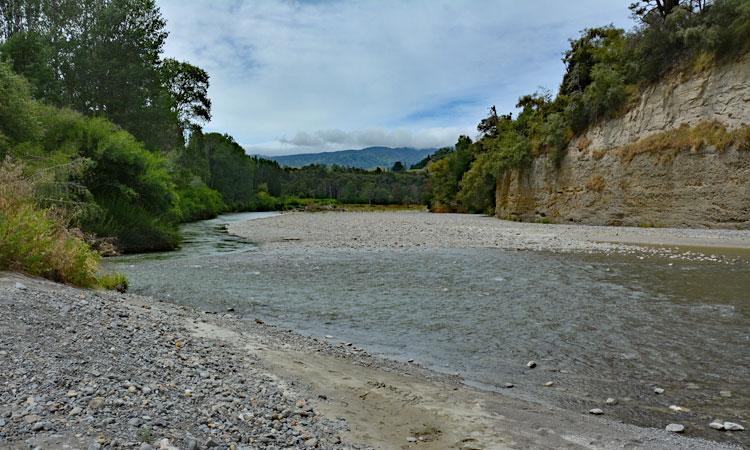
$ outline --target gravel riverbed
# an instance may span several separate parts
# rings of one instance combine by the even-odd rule
[[[257,367],[257,357],[211,338],[196,339],[186,327],[186,317],[206,320],[196,312],[132,295],[81,290],[9,274],[0,275],[0,448],[80,449],[119,448],[241,449],[262,448],[352,448],[342,443],[339,434],[346,423],[325,419],[312,407],[312,402]]]

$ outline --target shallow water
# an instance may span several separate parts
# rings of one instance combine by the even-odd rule
[[[746,261],[730,264],[604,255],[581,255],[487,249],[392,249],[370,250],[292,248],[260,251],[250,243],[226,235],[221,224],[256,217],[251,215],[235,215],[189,225],[186,242],[180,252],[109,259],[108,265],[129,275],[133,292],[165,297],[179,303],[219,312],[233,307],[237,314],[253,317],[307,334],[331,336],[393,359],[411,360],[443,372],[461,374],[468,383],[499,391],[507,381],[517,386],[502,392],[584,412],[597,406],[610,415],[636,424],[661,428],[672,422],[688,424],[688,434],[748,444],[746,433],[727,434],[708,429],[707,424],[715,418],[748,424],[750,412],[750,266]],[[692,412],[675,414],[668,409],[670,404],[689,408]],[[604,406],[607,396],[619,400],[616,406]],[[528,360],[538,361],[537,369],[526,369]],[[666,389],[663,395],[653,394],[654,386]],[[731,397],[721,396],[720,391],[731,391]],[[543,387],[550,380],[555,386]]]

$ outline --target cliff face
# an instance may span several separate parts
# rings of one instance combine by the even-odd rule
[[[715,121],[732,131],[750,125],[750,55],[736,63],[715,68],[686,80],[673,80],[651,87],[644,92],[638,105],[622,117],[599,124],[571,144],[559,167],[546,158],[537,158],[526,168],[508,173],[497,183],[496,212],[499,217],[516,217],[526,220],[544,220],[602,225],[646,225],[683,227],[750,228],[750,150],[737,145],[722,149],[710,146],[682,151],[643,151],[634,156],[624,151],[623,147],[677,128]]]

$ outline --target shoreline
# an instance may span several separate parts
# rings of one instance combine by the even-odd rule
[[[457,378],[432,372],[415,365],[380,359],[356,347],[331,343],[228,314],[209,314],[146,297],[77,289],[5,272],[0,275],[0,323],[4,365],[11,368],[13,389],[3,383],[0,448],[22,448],[28,444],[41,448],[141,448],[146,437],[155,448],[165,438],[164,448],[205,448],[216,443],[217,448],[253,448],[289,444],[298,448],[462,448],[466,449],[543,448],[738,448],[729,445],[676,435],[663,430],[643,428],[509,397],[463,385]],[[84,324],[108,322],[104,347],[95,350]],[[43,368],[55,372],[56,380],[40,386],[27,379]],[[24,309],[36,312],[22,320],[11,320],[9,313]],[[45,333],[30,327],[41,320],[46,321]],[[120,353],[137,358],[126,362],[115,356]],[[38,340],[55,336],[41,348]],[[69,360],[59,362],[61,351]],[[30,370],[26,359],[35,360]]]
[[[459,248],[487,247],[512,250],[610,252],[630,252],[635,246],[648,253],[656,249],[667,250],[674,248],[701,253],[724,250],[750,255],[750,230],[670,228],[645,228],[610,226],[528,223],[501,220],[490,216],[460,214],[437,214],[419,211],[400,211],[396,212],[330,212],[314,213],[292,212],[269,218],[233,223],[228,226],[229,233],[252,241],[260,246],[275,247],[293,245],[340,248],[404,247]],[[376,216],[381,230],[373,230],[363,225]]]

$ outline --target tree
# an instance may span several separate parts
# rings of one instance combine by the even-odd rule
[[[201,69],[188,63],[169,58],[163,61],[160,68],[161,72],[162,82],[171,95],[173,103],[173,110],[177,115],[183,133],[199,128],[199,123],[211,121],[211,101],[208,97],[209,79],[208,73]]]
[[[393,165],[391,169],[391,172],[404,172],[406,169],[401,161],[396,161]]]
[[[632,3],[629,7],[634,16],[644,21],[648,21],[650,17],[658,17],[663,20],[674,11],[677,7],[683,7],[689,11],[703,12],[712,2],[711,0],[639,0]]]

